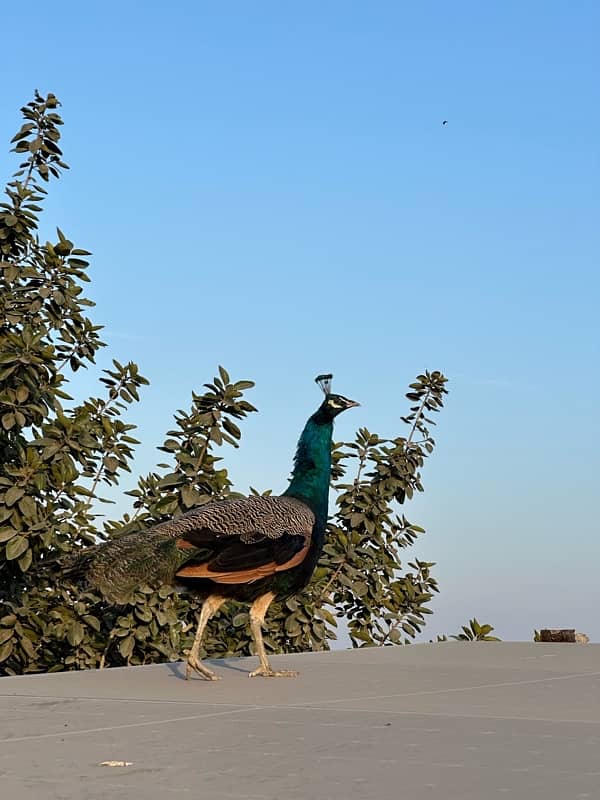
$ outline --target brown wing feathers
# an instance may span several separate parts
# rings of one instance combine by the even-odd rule
[[[233,571],[217,571],[207,563],[195,565],[191,564],[182,568],[175,574],[179,577],[192,578],[205,578],[221,584],[232,584],[249,583],[289,569],[302,563],[308,552],[311,543],[308,543],[289,560],[279,564],[273,560],[250,569],[241,569]]]
[[[245,500],[236,500],[210,504],[165,524],[165,533],[177,535],[176,544],[180,550],[201,549],[175,574],[183,578],[207,578],[218,583],[237,584],[251,582],[299,565],[307,555],[310,545],[314,516],[307,506],[294,498],[280,497],[252,497]]]

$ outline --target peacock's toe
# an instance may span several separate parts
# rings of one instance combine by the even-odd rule
[[[288,670],[280,670],[266,669],[261,666],[257,669],[250,673],[249,672],[249,677],[296,677],[300,674],[298,671]]]
[[[204,680],[213,681],[221,680],[221,677],[199,660],[188,657],[186,665],[185,679],[189,680],[194,672],[201,676]]]

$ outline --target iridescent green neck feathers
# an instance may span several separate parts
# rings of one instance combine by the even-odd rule
[[[290,484],[284,495],[291,496],[306,502],[313,511],[319,520],[326,521],[328,509],[328,498],[331,469],[331,459],[332,421],[324,418],[320,408],[308,421],[300,437],[294,461],[294,467]]]

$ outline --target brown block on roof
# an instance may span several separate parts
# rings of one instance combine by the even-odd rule
[[[575,629],[542,629],[540,632],[540,642],[567,642],[574,643],[576,640]]]

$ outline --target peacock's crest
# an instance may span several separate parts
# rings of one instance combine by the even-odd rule
[[[323,392],[326,396],[331,394],[333,374],[321,374],[316,377],[315,381],[319,386]]]

